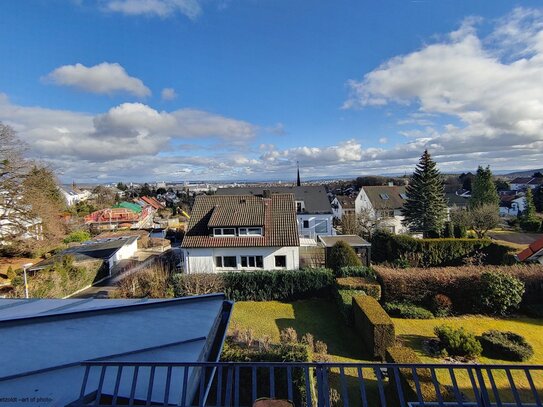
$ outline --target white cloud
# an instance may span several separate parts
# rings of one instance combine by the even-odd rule
[[[128,75],[125,69],[119,63],[112,63],[104,62],[97,65],[87,67],[79,63],[72,65],[65,65],[55,69],[44,78],[45,81],[64,86],[71,86],[88,92],[102,94],[111,94],[119,92],[124,92],[132,94],[139,97],[145,97],[151,95],[150,89],[139,79]]]
[[[417,119],[412,115],[398,123],[418,126],[401,133],[434,148],[437,154],[491,154],[495,151],[512,156],[525,151],[524,146],[543,140],[543,42],[543,11],[518,8],[496,23],[491,34],[483,38],[477,36],[476,25],[481,21],[477,19],[466,20],[458,30],[450,34],[445,40],[425,46],[417,51],[393,58],[364,76],[360,81],[353,80],[349,82],[351,94],[343,107],[352,108],[398,104],[410,107],[420,113],[433,114],[432,121]],[[438,118],[442,126],[435,125]],[[511,168],[517,163],[511,162]]]
[[[387,144],[388,142],[388,138],[386,137],[383,137],[379,138],[379,143],[382,144]]]
[[[197,18],[202,12],[200,1],[196,0],[106,0],[103,8],[107,11],[121,13],[127,15],[135,16],[139,15],[156,16],[163,18],[171,17],[178,13],[182,14],[193,20]]]
[[[176,99],[178,96],[174,88],[163,88],[161,92],[161,99],[165,101],[170,101]]]

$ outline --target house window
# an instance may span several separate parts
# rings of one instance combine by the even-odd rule
[[[406,200],[407,199],[407,195],[405,193],[401,193],[400,196],[402,199]]]
[[[261,236],[262,234],[262,228],[258,227],[254,227],[252,228],[239,228],[239,236]]]
[[[380,217],[383,218],[390,218],[394,217],[394,210],[381,210],[380,213]]]
[[[318,222],[316,222],[315,227],[315,232],[319,234],[326,234],[328,231],[328,221],[326,220],[322,220]]]
[[[236,229],[234,228],[214,228],[214,236],[236,236]]]
[[[280,256],[275,256],[275,267],[281,268],[285,268],[287,267],[287,263],[286,256],[284,255],[278,255]]]
[[[241,256],[241,267],[259,268],[263,268],[263,256]]]
[[[215,259],[215,263],[216,267],[221,268],[236,268],[237,266],[237,261],[236,256],[216,256]]]
[[[389,198],[388,194],[384,193],[380,193],[379,196],[382,198],[380,199],[386,200],[390,199]]]
[[[309,224],[309,220],[304,220],[303,223],[303,227],[304,229],[308,229],[310,227]]]

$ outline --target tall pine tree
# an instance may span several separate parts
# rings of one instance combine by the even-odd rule
[[[529,187],[526,192],[525,199],[526,202],[524,211],[522,213],[522,218],[526,220],[530,220],[535,219],[537,218],[536,213],[536,207],[534,201],[532,190]]]
[[[444,193],[443,183],[441,175],[427,150],[425,150],[414,172],[406,189],[406,201],[402,210],[404,218],[403,224],[413,231],[422,232],[425,237],[432,234],[439,234],[443,228],[447,213],[447,208]]]
[[[494,182],[492,173],[489,166],[485,168],[479,166],[472,184],[471,199],[470,197],[469,204],[470,208],[475,208],[484,205],[493,205],[498,207],[500,199]]]

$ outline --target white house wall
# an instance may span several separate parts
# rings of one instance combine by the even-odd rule
[[[397,234],[401,233],[405,233],[409,230],[403,226],[402,222],[404,218],[401,214],[401,210],[397,209],[394,212],[394,217],[382,219],[379,226]],[[365,211],[369,211],[369,215],[375,219],[378,215],[375,210],[363,188],[362,188],[355,201],[355,210],[357,214],[359,214]]]
[[[255,247],[251,248],[198,248],[184,249],[184,270],[188,273],[210,273],[240,270],[246,271],[284,269],[294,270],[299,269],[299,247]],[[242,268],[240,256],[263,256],[263,268]],[[237,264],[237,268],[217,268],[215,265],[215,256],[236,256]],[[286,256],[286,268],[280,268],[275,266],[275,256]]]
[[[333,214],[297,214],[297,218],[298,224],[299,235],[304,237],[315,238],[319,235],[325,236],[328,235],[334,235],[332,225]],[[316,233],[315,226],[321,222],[327,222],[327,227],[325,233]],[[309,221],[309,228],[304,228],[304,221]]]
[[[137,239],[132,242],[132,243],[124,245],[111,256],[108,261],[110,270],[122,260],[130,258],[134,256],[137,250]]]

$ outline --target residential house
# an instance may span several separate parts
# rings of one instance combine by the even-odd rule
[[[299,269],[299,249],[300,241],[297,229],[295,207],[293,194],[267,193],[263,196],[251,195],[201,195],[196,197],[187,230],[181,245],[184,255],[184,269],[187,273],[228,271],[237,270],[280,269]]]
[[[397,234],[407,232],[407,228],[401,224],[404,217],[401,215],[401,210],[406,200],[406,186],[399,186],[389,185],[387,186],[363,186],[356,198],[355,203],[355,210],[357,214],[365,213],[379,223],[378,227]]]
[[[518,261],[525,262],[538,262],[543,264],[543,237],[530,244],[529,247],[519,253],[515,256]]]
[[[353,216],[355,213],[355,198],[350,196],[338,195],[334,197],[331,203],[334,218],[340,220],[345,216]]]
[[[72,206],[80,202],[83,202],[89,199],[92,195],[90,191],[77,188],[74,183],[71,187],[67,186],[58,187],[68,207]]]
[[[219,188],[216,193],[218,195],[244,195],[263,196],[265,192],[272,194],[293,194],[295,203],[299,237],[310,238],[316,240],[318,236],[334,235],[335,232],[332,226],[333,212],[324,186],[282,186],[280,187],[256,187],[258,188],[247,187]]]
[[[445,199],[447,203],[448,208],[451,209],[466,209],[469,203],[469,198],[462,194],[454,193],[445,193]]]
[[[85,217],[85,223],[94,229],[102,231],[105,230],[114,230],[120,228],[127,228],[134,229],[149,228],[153,226],[153,215],[157,212],[152,206],[142,202],[143,207],[137,203],[124,201],[117,204],[112,208],[108,208],[96,211],[86,216]]]
[[[369,267],[371,262],[371,244],[359,236],[357,235],[338,235],[334,236],[319,236],[319,240],[321,244],[325,249],[325,263],[327,267],[333,267],[328,262],[331,249],[337,242],[341,241],[347,243],[355,252],[363,265]]]
[[[0,299],[0,326],[3,340],[9,343],[10,350],[0,365],[0,393],[6,406],[23,404],[59,406],[79,405],[177,405],[183,397],[186,405],[193,405],[199,391],[198,381],[202,378],[202,370],[194,368],[186,369],[179,365],[166,368],[151,368],[148,362],[162,363],[189,362],[218,362],[233,306],[222,294],[208,295],[164,300],[160,299],[85,300],[34,299],[30,300]],[[113,365],[103,369],[101,364],[114,362],[126,364],[122,369]],[[213,376],[206,377],[206,388],[210,383]],[[136,370],[133,364],[143,364]]]
[[[96,260],[102,260],[109,271],[109,275],[115,274],[115,268],[121,261],[129,259],[133,257],[138,249],[137,244],[139,236],[126,236],[112,237],[92,240],[82,243],[81,245],[69,248],[57,254],[34,265],[28,270],[33,271],[38,271],[46,268],[52,265],[63,257],[68,255],[72,256],[76,262],[82,262]]]
[[[526,190],[527,188],[534,189],[542,185],[543,185],[543,178],[539,177],[517,177],[510,182],[510,186],[511,190],[516,191]]]
[[[526,205],[526,200],[525,196],[520,195],[516,194],[506,194],[500,195],[499,212],[501,216],[517,216],[522,213],[525,209]]]

